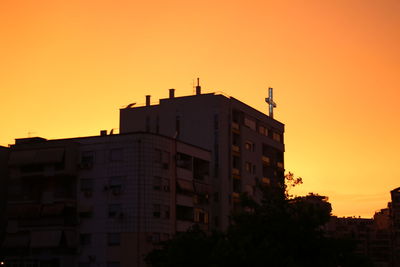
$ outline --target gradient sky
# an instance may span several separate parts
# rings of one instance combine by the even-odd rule
[[[0,144],[5,146],[14,142],[14,138],[33,136],[56,138],[97,135],[101,129],[118,128],[119,108],[132,102],[144,103],[145,94],[152,94],[152,101],[167,97],[169,88],[177,88],[176,96],[193,94],[193,79],[200,77],[204,92],[221,91],[267,113],[267,106],[264,101],[268,86],[274,87],[274,95],[278,106],[274,117],[286,124],[286,141],[285,168],[304,178],[304,184],[293,193],[304,194],[311,191],[329,196],[335,215],[371,217],[376,210],[386,207],[390,190],[400,186],[399,150],[400,119],[400,0],[295,0],[231,1],[149,0],[145,1],[105,0],[1,0],[0,5],[0,88],[2,103],[0,107]]]

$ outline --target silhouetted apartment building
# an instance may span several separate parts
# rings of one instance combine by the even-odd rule
[[[229,215],[239,201],[239,193],[244,192],[257,197],[256,183],[274,184],[284,184],[284,145],[283,141],[284,125],[276,120],[234,98],[212,93],[206,94],[201,94],[201,88],[196,86],[197,94],[183,97],[175,97],[174,89],[170,89],[169,98],[161,99],[158,104],[151,105],[150,96],[146,96],[146,106],[140,106],[131,105],[120,110],[120,133],[143,131],[165,135],[210,150],[212,154],[211,165],[213,178],[211,184],[215,191],[213,195],[211,217],[212,227],[224,229],[229,225]]]
[[[9,162],[9,187],[7,199],[7,214],[8,224],[5,238],[0,249],[1,255],[8,266],[134,266],[144,266],[143,256],[161,240],[167,239],[177,232],[185,231],[195,223],[207,231],[209,226],[209,197],[212,192],[210,185],[210,152],[206,150],[171,138],[149,133],[138,133],[114,135],[104,134],[100,136],[57,140],[48,140],[41,138],[17,139],[11,150]]]
[[[7,220],[5,215],[7,190],[7,171],[8,173],[7,167],[8,155],[9,149],[5,147],[0,146],[0,244],[4,238],[5,234],[6,224],[7,226]]]
[[[392,228],[393,248],[393,260],[395,264],[395,266],[400,266],[400,187],[391,191],[391,203],[389,203],[390,216],[392,223]]]
[[[400,244],[399,240],[400,234],[400,187],[391,191],[391,197],[392,201],[388,203],[388,208],[382,209],[378,212],[376,212],[373,219],[357,218],[340,218],[333,216],[328,224],[324,225],[327,235],[335,237],[342,237],[356,241],[356,251],[358,254],[368,256],[376,267],[395,267],[400,266]]]
[[[7,225],[5,237],[0,248],[0,255],[6,262],[7,266],[58,267],[80,266],[119,267],[144,266],[143,256],[161,241],[196,224],[207,231],[213,228],[226,229],[231,211],[239,207],[239,195],[243,192],[258,198],[257,184],[284,184],[284,146],[283,141],[284,125],[270,117],[233,98],[217,94],[201,94],[201,89],[198,85],[196,95],[176,98],[172,88],[168,99],[161,99],[158,105],[150,105],[150,96],[146,97],[146,106],[136,106],[132,104],[120,111],[120,134],[113,135],[103,131],[99,136],[53,140],[47,140],[39,137],[19,139],[9,148],[10,152],[8,163]]]

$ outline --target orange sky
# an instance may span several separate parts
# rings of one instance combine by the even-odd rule
[[[201,76],[203,92],[222,91],[266,112],[267,107],[264,101],[268,85],[275,88],[274,95],[278,105],[275,117],[286,124],[286,169],[302,177],[305,182],[295,193],[302,194],[312,191],[329,196],[334,208],[333,213],[342,216],[372,216],[376,210],[386,207],[390,190],[400,186],[399,152],[400,148],[400,108],[398,104],[400,93],[400,2],[396,0],[315,0],[291,1],[275,0],[219,1],[103,0],[1,0],[0,5],[0,86],[2,101],[0,108],[0,145],[12,144],[14,138],[33,136],[56,138],[97,135],[100,129],[118,128],[119,107],[132,102],[144,103],[144,95],[151,94],[154,101],[168,96],[168,88],[177,88],[177,96],[192,94],[192,80]]]

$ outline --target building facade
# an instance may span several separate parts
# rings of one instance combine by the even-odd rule
[[[19,139],[10,149],[7,212],[8,225],[5,238],[0,251],[8,266],[52,266],[56,267],[83,266],[144,266],[143,258],[159,241],[167,239],[178,232],[185,231],[195,223],[205,230],[209,229],[209,195],[213,193],[210,184],[210,152],[201,148],[187,144],[171,138],[149,133],[134,133],[59,140],[46,140],[42,138]]]
[[[182,97],[174,97],[174,89],[170,89],[170,98],[162,99],[155,105],[150,105],[150,95],[146,99],[146,105],[137,107],[130,105],[126,108],[120,110],[120,133],[126,133],[140,131],[162,134],[210,150],[212,154],[211,165],[214,178],[211,183],[215,191],[212,202],[211,223],[212,227],[219,229],[226,229],[229,224],[229,215],[236,207],[239,200],[239,194],[245,192],[257,198],[257,183],[271,183],[283,185],[284,181],[284,145],[283,141],[284,125],[272,118],[232,97],[216,94],[201,94],[201,90],[197,87],[197,95]]]

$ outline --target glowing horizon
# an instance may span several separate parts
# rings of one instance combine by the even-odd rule
[[[133,102],[143,103],[145,94],[151,94],[153,101],[168,97],[168,88],[175,88],[177,96],[193,94],[193,79],[200,76],[203,92],[222,91],[267,114],[267,106],[264,100],[269,86],[274,88],[274,99],[278,106],[274,117],[285,124],[285,168],[304,178],[304,184],[293,192],[299,194],[313,192],[328,196],[333,206],[333,214],[341,216],[356,216],[371,217],[375,211],[385,207],[390,198],[390,190],[400,186],[400,171],[398,167],[400,144],[400,125],[395,121],[400,115],[399,105],[400,39],[398,32],[400,25],[400,2],[394,0],[306,1],[203,1],[199,3],[175,0],[166,2],[158,0],[145,2],[121,0],[115,1],[70,1],[66,2],[22,0],[18,1],[4,0],[0,5],[1,60],[0,67],[0,86],[2,94],[0,145],[12,144],[17,137],[40,136],[49,139],[96,135],[103,129],[119,128],[119,108]]]

